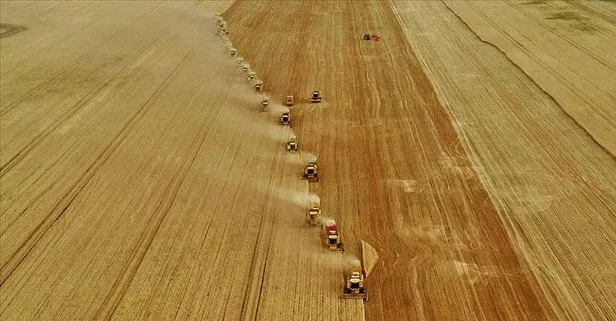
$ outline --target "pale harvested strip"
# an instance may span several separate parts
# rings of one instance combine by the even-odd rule
[[[603,146],[616,156],[616,93],[616,48],[616,24],[605,19],[605,14],[595,14],[591,11],[579,9],[573,2],[555,1],[444,1],[482,39],[495,45],[526,73]],[[610,12],[616,11],[616,4]]]
[[[277,124],[277,114],[260,113],[256,109],[261,99],[215,37],[214,18],[189,2],[152,3],[119,2],[112,4],[86,2],[3,3],[3,12],[40,31],[39,22],[49,19],[48,32],[60,34],[40,39],[43,52],[2,64],[15,72],[2,77],[2,95],[15,103],[2,120],[4,151],[9,152],[1,173],[2,207],[0,314],[9,319],[66,320],[113,319],[117,320],[198,319],[214,320],[267,319],[364,319],[360,301],[340,300],[343,256],[321,249],[318,230],[304,227],[304,217],[308,196],[307,183],[298,179],[303,167],[299,155],[286,155],[283,146],[290,132]],[[103,22],[80,34],[69,34],[57,24],[80,26],[80,17],[98,15]],[[2,57],[17,51],[30,54],[16,44],[29,42],[16,36],[2,41]],[[106,34],[106,24],[125,27]],[[20,75],[34,81],[13,82]],[[37,131],[24,139],[19,132]],[[22,93],[26,99],[21,103],[15,93]],[[38,13],[29,16],[24,6]],[[29,100],[38,90],[41,98]],[[74,84],[70,75],[82,77]],[[45,120],[45,126],[30,125]]]
[[[204,40],[193,36],[179,36],[187,31],[198,32],[202,27],[193,23],[191,28],[182,27],[166,28],[165,18],[174,19],[169,13],[177,13],[174,9],[146,19],[121,33],[116,33],[99,51],[90,51],[86,46],[80,47],[84,56],[75,62],[72,57],[59,58],[58,63],[72,62],[55,83],[45,85],[32,91],[45,91],[53,87],[56,92],[54,96],[43,94],[37,98],[26,93],[28,99],[0,119],[3,143],[2,155],[11,160],[0,169],[0,181],[2,185],[2,225],[0,261],[2,268],[2,281],[19,262],[35,242],[65,209],[75,196],[122,140],[126,134],[150,107],[152,99],[156,98],[167,84],[173,71],[194,46]],[[19,72],[20,75],[44,74],[56,72],[53,65],[41,62]],[[3,103],[5,94],[10,95],[11,89],[29,85],[16,81],[2,86]],[[95,36],[94,32],[70,41],[74,47]],[[66,80],[76,75],[88,77],[75,84]],[[10,53],[12,49],[3,47],[12,39],[2,42],[2,52]],[[174,46],[173,52],[161,44]],[[64,12],[65,7],[58,7],[58,13]],[[162,26],[155,29],[149,24]],[[151,10],[159,7],[152,4]],[[62,20],[64,25],[71,20]],[[99,10],[94,4],[92,10]]]
[[[499,215],[508,227],[510,237],[514,240],[519,255],[525,258],[532,273],[539,279],[542,291],[556,315],[553,319],[564,320],[611,320],[616,318],[616,287],[612,281],[615,271],[616,251],[613,246],[616,238],[616,161],[608,152],[597,144],[556,104],[502,54],[499,50],[488,44],[483,43],[442,3],[433,1],[417,2],[394,2],[408,38],[435,87],[439,100],[449,112],[476,171],[480,173],[482,181],[498,208]],[[527,18],[521,18],[516,25],[522,26],[527,23]]]

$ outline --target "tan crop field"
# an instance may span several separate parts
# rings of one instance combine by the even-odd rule
[[[609,1],[551,1],[224,0],[207,1],[0,1],[0,320],[500,320],[616,320],[616,3]],[[320,228],[306,223],[306,212],[317,203],[323,219],[336,219],[345,251],[328,251]],[[368,300],[341,298],[351,261],[364,262]],[[317,159],[320,182],[301,180],[307,163]],[[238,61],[239,57],[264,85],[259,93]],[[300,150],[289,153],[284,144],[295,135]],[[280,125],[279,116],[290,110],[291,126]],[[320,90],[323,102],[309,103],[312,90]],[[294,95],[295,107],[283,106],[286,95]],[[269,109],[260,108],[264,96],[269,97]],[[227,26],[219,26],[217,12]]]

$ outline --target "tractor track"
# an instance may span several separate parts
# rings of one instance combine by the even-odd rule
[[[199,131],[194,136],[193,140],[190,145],[189,150],[178,169],[180,173],[176,173],[164,192],[165,198],[159,201],[159,205],[151,217],[147,224],[147,228],[140,237],[140,241],[124,268],[120,278],[116,280],[112,290],[109,294],[96,314],[97,319],[101,319],[109,320],[112,316],[139,267],[162,223],[176,199],[178,192],[181,187],[199,152],[203,147],[203,143],[211,128],[205,128],[205,125],[215,118],[220,111],[220,107],[210,114],[208,119],[204,122]],[[161,85],[159,88],[163,88],[168,84],[170,79],[177,73],[194,51],[191,51],[181,60]],[[152,96],[150,101],[154,100],[157,95],[158,91]]]
[[[5,23],[0,23],[0,30],[4,30],[0,33],[0,39],[9,37],[21,32],[27,30],[27,27],[23,26],[14,25]]]
[[[614,31],[608,20],[588,19],[596,27],[588,37],[549,28],[565,23],[536,16],[571,2],[518,6],[513,2],[460,3],[449,1],[201,1],[183,2],[2,2],[2,20],[28,25],[29,31],[2,41],[2,141],[0,223],[0,314],[9,318],[45,320],[408,320],[612,320],[615,288],[603,280],[614,272],[610,239],[616,238],[614,157],[598,146],[546,93],[560,99],[554,88],[541,89],[524,72],[529,66],[511,64],[522,56],[541,56],[543,39],[552,39],[561,49],[556,61],[539,60],[537,67],[573,93],[580,89],[554,61],[603,77],[614,69],[592,67],[615,62],[602,52]],[[347,262],[358,258],[360,241],[373,245],[380,259],[366,281],[370,301],[340,299]],[[305,224],[306,208],[318,198],[325,217],[337,219],[346,253],[324,250],[321,230]],[[264,83],[264,92],[258,93],[216,36],[215,16],[207,8],[226,9],[224,15],[233,45]],[[295,95],[291,129],[277,123],[284,96]],[[313,184],[300,179],[307,159],[317,156],[321,181]],[[297,135],[301,151],[289,154],[283,147],[291,134]],[[323,91],[323,102],[313,105],[306,100],[313,89]],[[495,39],[480,40],[483,26],[496,26]],[[526,50],[512,55],[502,45],[513,41]],[[591,113],[607,119],[611,112],[597,104]],[[262,94],[270,97],[270,111],[259,111]],[[542,34],[529,45],[515,35],[535,36],[534,29]],[[363,41],[362,34],[377,34],[381,41]],[[609,95],[591,94],[597,102],[609,102]],[[587,88],[593,92],[605,86],[595,80]],[[593,52],[587,63],[572,57]],[[606,5],[589,3],[608,14]]]
[[[174,71],[170,73],[166,80],[160,84],[156,92],[144,103],[116,136],[103,152],[87,170],[75,186],[64,196],[56,206],[53,211],[49,213],[44,221],[38,226],[6,264],[2,268],[0,275],[0,285],[2,285],[32,248],[47,230],[57,221],[70,205],[71,203],[92,177],[121,144],[139,120],[148,110],[152,103],[160,94],[173,74],[179,68],[179,64]]]

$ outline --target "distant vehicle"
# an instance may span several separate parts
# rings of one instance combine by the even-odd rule
[[[303,175],[302,178],[311,181],[317,181],[317,183],[320,179],[319,175],[317,171],[317,166],[316,162],[311,162],[307,164]]]
[[[319,224],[320,223],[320,219],[321,209],[317,206],[316,205],[309,209],[309,210],[306,216],[306,219],[307,223],[314,226]]]
[[[297,151],[298,147],[297,140],[295,136],[294,136],[287,142],[286,147],[287,151]]]
[[[322,99],[320,91],[316,90],[314,90],[310,98],[310,102],[314,103],[318,103],[322,101]]]
[[[345,275],[345,285],[343,291],[343,298],[362,298],[363,300],[367,300],[367,294],[366,290],[364,286],[364,276],[360,269],[359,268],[351,270],[351,272]]]
[[[325,223],[324,227],[325,235],[325,241],[328,249],[332,251],[345,251],[339,235],[338,230],[337,224],[333,220]]]
[[[280,123],[284,125],[290,125],[291,121],[290,114],[289,112],[285,112],[281,115],[280,119]]]

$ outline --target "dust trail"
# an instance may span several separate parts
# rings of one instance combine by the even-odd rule
[[[361,262],[359,258],[358,258],[354,255],[349,254],[347,260],[345,260],[345,270],[348,270],[356,268],[361,268]]]
[[[311,193],[312,194],[308,194],[308,198],[311,204],[311,205],[316,206],[320,206],[320,197],[315,194]]]
[[[286,112],[290,112],[289,108],[286,107],[280,104],[271,104],[271,101],[270,104],[270,108],[269,113],[270,115],[280,117],[280,115]]]
[[[308,209],[312,205],[314,201],[319,201],[318,196],[313,194],[309,194],[295,190],[286,188],[282,188],[278,187],[279,188],[274,188],[274,192],[279,199],[287,200],[291,202],[291,203],[300,207]]]
[[[301,160],[300,156],[298,154],[294,153],[289,153],[284,157],[286,158],[285,161],[291,164],[303,167],[305,165]],[[300,175],[301,173],[301,172],[297,174]]]
[[[329,265],[332,270],[339,271],[350,272],[351,270],[360,269],[361,271],[361,261],[356,255],[352,254],[347,251],[344,252],[342,260],[332,260]]]
[[[297,137],[294,133],[292,129],[286,126],[285,126],[280,130],[282,131],[282,135],[281,135],[284,142],[286,142],[293,138],[297,139]]]
[[[231,116],[233,118],[233,123],[255,122],[254,115],[239,112],[241,110],[261,110],[261,103],[263,99],[268,98],[265,94],[254,89],[254,85],[259,77],[252,79],[248,78],[249,73],[254,72],[249,64],[237,51],[235,55],[231,55],[230,51],[235,48],[228,36],[224,34],[218,35],[223,43],[222,47],[229,63],[242,81],[235,82],[232,86],[234,95],[229,102],[231,108],[236,108],[238,112]],[[266,116],[271,117],[272,121],[270,122],[261,116],[262,122],[251,128],[251,135],[256,135],[261,138],[270,140],[281,143],[281,149],[292,138],[298,139],[296,135],[290,127],[278,125],[279,117],[286,112],[290,112],[289,108],[279,103],[274,103],[270,100]],[[296,206],[308,209],[315,205],[320,206],[320,199],[317,195],[282,187],[272,187],[272,193],[277,199],[288,201]],[[293,163],[300,164],[316,161],[317,157],[311,153],[303,153],[299,154],[289,154],[289,161]],[[225,20],[221,18],[218,22],[226,27]],[[256,188],[261,188],[260,184],[256,184]],[[240,126],[235,129],[240,131]],[[245,84],[241,83],[243,80]]]
[[[303,152],[301,155],[301,159],[303,163],[315,162],[317,161],[317,157],[315,154],[308,152]]]

